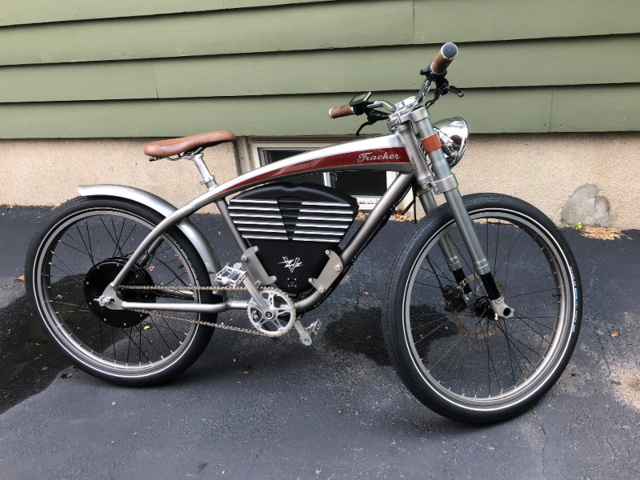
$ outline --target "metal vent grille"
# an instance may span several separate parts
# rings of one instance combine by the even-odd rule
[[[231,199],[229,208],[231,217],[243,238],[250,240],[289,240],[301,242],[339,243],[346,233],[354,219],[355,215],[352,206],[347,203],[303,201],[289,197],[276,200],[242,199]]]

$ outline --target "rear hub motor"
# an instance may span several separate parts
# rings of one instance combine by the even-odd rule
[[[103,293],[108,284],[112,282],[128,261],[124,258],[114,257],[103,261],[93,266],[86,275],[84,283],[84,292],[87,304],[92,312],[103,322],[113,327],[120,328],[129,328],[137,326],[149,315],[142,313],[123,310],[113,310],[99,305],[98,299]],[[153,281],[149,272],[139,265],[134,265],[122,282],[122,286],[153,286]],[[119,290],[118,294],[119,300],[138,302],[154,302],[157,294],[152,290]]]

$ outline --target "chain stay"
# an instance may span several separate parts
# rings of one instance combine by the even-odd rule
[[[182,290],[199,291],[248,291],[243,287],[203,286],[184,286],[180,287],[174,286],[133,286],[121,285],[119,289],[138,290],[165,290],[178,291]],[[249,329],[222,324],[190,319],[182,317],[160,314],[163,317],[216,328],[259,336],[269,338],[277,338],[255,330]],[[132,311],[149,315],[154,314],[158,314],[158,311],[142,310],[136,309]],[[295,309],[294,314],[295,317]]]

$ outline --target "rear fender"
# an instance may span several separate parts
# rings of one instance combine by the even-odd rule
[[[95,185],[91,186],[78,186],[78,191],[81,196],[90,197],[96,196],[120,198],[132,201],[145,206],[157,212],[163,216],[167,217],[177,210],[173,205],[158,196],[143,190],[131,187],[118,185]],[[206,267],[212,281],[215,275],[220,269],[220,264],[214,252],[209,243],[199,229],[187,218],[185,218],[176,225],[192,243]]]

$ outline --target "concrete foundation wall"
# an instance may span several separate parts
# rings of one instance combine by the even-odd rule
[[[188,161],[163,161],[150,162],[143,152],[144,147],[151,139],[99,139],[93,140],[80,139],[76,140],[14,140],[0,141],[0,204],[35,205],[57,205],[78,195],[76,185],[119,184],[131,186],[152,192],[178,207],[184,205],[206,191],[206,187],[199,184],[201,178],[195,165]],[[205,161],[219,184],[236,177],[239,173],[237,166],[234,144],[227,143],[205,150]],[[201,212],[216,213],[217,209],[213,206],[209,206]]]
[[[460,164],[454,168],[463,194],[482,192],[498,192],[522,198],[540,209],[557,223],[561,223],[563,210],[576,190],[584,185],[591,184],[597,186],[599,203],[607,199],[610,207],[610,225],[622,228],[640,228],[640,218],[636,212],[640,203],[640,132],[628,133],[556,134],[522,135],[486,135],[472,136],[466,153]],[[594,201],[578,194],[571,202],[581,202],[585,208],[584,218],[568,218],[566,222],[574,225],[579,221],[588,224],[590,209],[587,203]]]
[[[561,223],[564,212],[566,224],[574,224],[580,221],[588,225],[591,218],[622,228],[640,228],[640,217],[635,213],[640,201],[640,133],[480,135],[472,136],[465,157],[455,169],[463,194],[487,191],[503,193],[519,197],[537,206],[557,223]],[[180,207],[205,191],[194,165],[186,161],[175,162],[161,161],[150,163],[142,151],[149,139],[108,140],[80,140],[0,140],[0,204],[35,205],[57,205],[77,195],[76,185],[107,183],[130,185],[153,192]],[[219,184],[235,177],[239,172],[235,149],[230,143],[206,150],[205,159]],[[582,190],[570,201],[575,191],[586,185],[596,185]],[[215,207],[209,207],[208,212],[215,212]],[[601,213],[608,207],[608,216]]]

